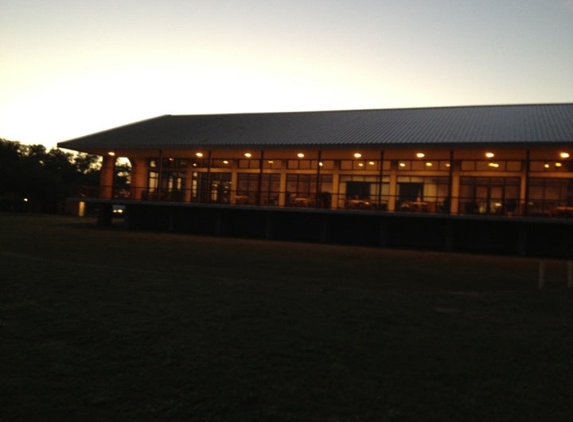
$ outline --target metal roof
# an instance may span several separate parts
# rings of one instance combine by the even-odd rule
[[[272,148],[291,147],[310,147],[331,148],[348,146],[383,147],[418,146],[465,146],[501,144],[506,145],[555,145],[573,142],[573,104],[506,105],[397,109],[330,111],[202,115],[167,115],[134,123],[59,143],[59,147],[82,151],[101,149],[194,148],[214,149],[244,147]]]

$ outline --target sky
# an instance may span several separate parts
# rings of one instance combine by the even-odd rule
[[[0,0],[0,138],[51,147],[62,141],[164,114],[195,114],[424,107],[573,102],[573,0],[144,0]]]

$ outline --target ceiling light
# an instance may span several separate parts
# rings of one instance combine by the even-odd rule
[[[368,164],[372,166],[376,165],[375,164],[375,162],[374,161],[370,161]]]
[[[108,155],[113,157],[114,156],[116,155],[114,151],[110,151],[109,150]]]
[[[488,158],[492,158],[496,155],[494,153],[490,152],[486,152],[485,155]]]
[[[357,158],[361,158],[362,156],[362,154],[357,152],[358,153],[354,153],[354,157]]]
[[[404,167],[407,165],[405,163],[401,162],[399,164],[400,167]]]
[[[548,169],[550,166],[548,163],[545,163],[544,166],[544,168]]]
[[[229,161],[228,160],[224,160],[223,163],[224,164],[229,164]]]
[[[298,153],[297,156],[299,158],[303,158],[304,157],[304,153]]]
[[[200,158],[203,157],[203,153],[199,152],[198,153],[197,151],[196,156]]]
[[[566,152],[561,152],[560,155],[560,157],[565,159],[570,157],[570,154]]]
[[[426,162],[426,164],[425,164],[427,167],[431,167],[433,164],[430,162]]]
[[[425,156],[425,154],[420,152],[416,154],[416,157],[419,158],[424,158]]]
[[[246,156],[244,157],[251,158],[252,156],[252,154],[248,152],[244,154]]]
[[[562,167],[562,163],[558,162],[556,164],[555,162],[555,167]]]
[[[494,168],[498,168],[499,166],[499,164],[497,163],[489,163],[489,166]]]

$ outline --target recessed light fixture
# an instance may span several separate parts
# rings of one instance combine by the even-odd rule
[[[196,156],[200,158],[203,157],[203,153],[199,152],[198,153],[197,151]]]
[[[416,153],[416,157],[419,158],[424,158],[425,156],[425,154],[421,152],[417,152],[419,153]]]
[[[433,164],[430,162],[426,162],[426,164],[425,164],[427,167],[431,167]]]
[[[548,163],[545,163],[544,166],[544,168],[548,169],[550,166]]]
[[[407,165],[405,163],[401,162],[399,164],[400,167],[404,167]]]
[[[362,154],[357,152],[355,154],[354,152],[354,157],[357,158],[361,158],[362,156]]]
[[[246,156],[244,157],[251,158],[252,156],[252,154],[248,152],[244,154]]]
[[[320,164],[318,165],[322,167],[323,165],[323,163],[322,162],[317,163]]]
[[[556,162],[555,165],[555,167],[562,167],[562,163],[558,162]]]
[[[361,161],[358,165],[359,167],[363,167],[364,165]]]
[[[114,151],[110,151],[109,150],[108,155],[113,157],[114,156],[116,155]]]
[[[298,153],[297,156],[299,158],[304,158],[304,153]]]
[[[494,168],[498,168],[499,166],[499,164],[497,163],[492,163],[494,162],[490,163],[489,162],[489,166]]]
[[[565,159],[570,157],[570,154],[566,152],[561,152],[560,155],[560,157]]]
[[[228,160],[224,160],[223,163],[224,164],[226,165],[230,163],[229,162]]]
[[[371,161],[368,163],[370,166],[374,166],[375,164],[375,162],[374,161]]]
[[[486,152],[485,155],[488,158],[492,158],[496,155],[492,152]]]

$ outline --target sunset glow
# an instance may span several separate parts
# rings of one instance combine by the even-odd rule
[[[187,2],[175,0],[160,2],[127,0],[119,3],[110,1],[32,0],[23,2],[0,0],[0,62],[0,137],[27,143],[42,143],[51,147],[57,142],[160,115],[450,106],[461,105],[573,102],[573,8],[569,0],[456,2],[443,0],[375,1],[299,2],[246,0],[241,2],[221,0]]]

